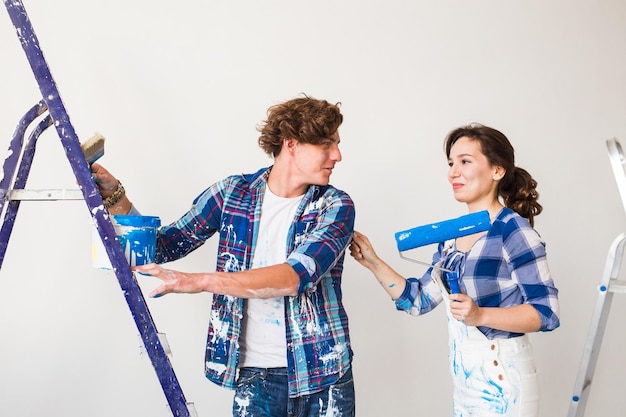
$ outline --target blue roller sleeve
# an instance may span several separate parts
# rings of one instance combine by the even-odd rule
[[[472,213],[452,219],[413,228],[395,233],[395,237],[397,245],[399,251],[404,251],[431,244],[443,242],[448,240],[488,230],[491,225],[488,211],[484,210],[479,212]]]

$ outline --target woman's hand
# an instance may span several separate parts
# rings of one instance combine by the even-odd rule
[[[379,263],[379,259],[372,246],[368,238],[360,232],[355,231],[353,235],[353,240],[350,245],[350,255],[359,263],[369,269],[373,266]]]
[[[450,311],[453,317],[469,326],[479,326],[481,318],[480,316],[481,310],[474,302],[472,298],[465,294],[459,293],[461,294],[450,294]]]
[[[353,240],[350,246],[350,255],[359,263],[370,270],[383,288],[393,299],[397,299],[403,292],[406,285],[406,280],[394,270],[376,254],[368,238],[359,232],[355,231],[353,235]]]
[[[468,295],[464,294],[450,294],[450,311],[453,317],[467,325],[474,326],[483,326],[510,332],[523,333],[535,332],[539,330],[541,325],[541,318],[536,308],[529,304],[523,304],[507,307],[478,307]]]

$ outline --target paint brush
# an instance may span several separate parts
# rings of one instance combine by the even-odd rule
[[[105,140],[104,136],[96,132],[92,137],[82,144],[81,143],[81,148],[84,155],[89,165],[90,165],[104,155],[104,144]]]

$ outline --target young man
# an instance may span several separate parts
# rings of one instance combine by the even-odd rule
[[[233,175],[212,185],[195,199],[191,208],[177,221],[158,230],[156,263],[135,268],[138,272],[159,278],[164,282],[149,295],[157,297],[170,293],[195,293],[205,291],[214,294],[207,344],[205,373],[208,379],[226,388],[236,389],[233,405],[233,416],[354,416],[355,402],[351,367],[352,357],[347,316],[342,303],[341,280],[345,250],[351,241],[355,214],[353,202],[346,193],[329,185],[330,175],[341,158],[338,129],[344,119],[337,105],[305,96],[270,107],[267,119],[259,128],[259,146],[274,159],[274,165],[247,175]],[[158,265],[181,258],[199,247],[216,232],[220,234],[216,272],[189,273],[166,269]],[[93,164],[92,169],[105,203],[112,214],[138,214],[126,195],[121,183],[100,165]]]

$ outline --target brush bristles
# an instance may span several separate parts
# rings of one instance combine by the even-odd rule
[[[82,144],[81,143],[81,148],[86,159],[89,165],[90,165],[104,155],[104,145],[105,139],[103,135],[96,133],[96,134]]]

